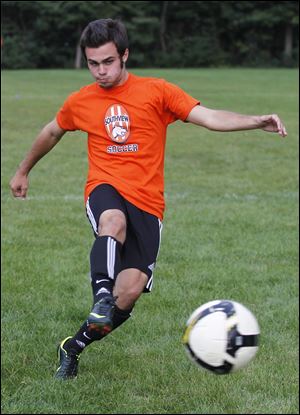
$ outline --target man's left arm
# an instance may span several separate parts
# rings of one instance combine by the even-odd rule
[[[186,119],[187,122],[202,126],[210,130],[224,132],[245,130],[260,129],[270,132],[278,133],[279,135],[283,137],[287,136],[286,128],[280,119],[277,114],[263,115],[244,115],[229,111],[209,109],[201,105],[196,105],[191,111]]]

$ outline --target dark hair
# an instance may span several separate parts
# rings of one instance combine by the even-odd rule
[[[127,32],[125,27],[121,21],[108,18],[109,19],[101,19],[90,22],[83,31],[80,40],[80,46],[83,54],[86,58],[85,51],[86,47],[96,48],[105,44],[109,42],[113,42],[116,46],[118,52],[121,57],[124,55],[126,48],[128,48],[128,41]]]

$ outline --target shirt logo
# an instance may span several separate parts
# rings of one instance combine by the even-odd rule
[[[121,143],[122,144],[126,142],[130,134],[130,119],[128,114],[126,110],[122,106],[118,104],[114,104],[108,108],[107,113],[106,111],[104,122],[107,133],[111,140],[117,143]]]

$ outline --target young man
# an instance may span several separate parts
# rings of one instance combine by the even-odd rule
[[[77,333],[63,340],[58,349],[59,365],[55,376],[59,379],[70,379],[77,376],[79,357],[84,348],[96,340],[100,340],[127,320],[137,300],[143,292],[150,292],[153,281],[153,273],[159,249],[164,207],[164,185],[163,180],[164,156],[167,126],[178,119],[217,131],[229,131],[259,129],[280,134],[283,138],[287,135],[285,127],[277,115],[248,116],[230,112],[205,108],[195,99],[176,86],[161,79],[139,77],[127,72],[125,65],[129,54],[126,30],[121,22],[110,19],[101,19],[90,23],[83,32],[81,39],[81,48],[86,58],[88,67],[96,82],[82,88],[68,97],[54,119],[42,129],[10,183],[12,194],[25,199],[28,187],[28,174],[35,164],[58,143],[66,131],[82,130],[88,133],[88,148],[89,170],[85,191],[86,212],[92,226],[95,238],[90,255],[91,279],[94,301],[91,312]]]

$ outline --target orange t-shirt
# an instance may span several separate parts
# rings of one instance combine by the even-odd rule
[[[69,96],[57,114],[57,122],[62,129],[70,131],[80,130],[88,133],[88,154],[89,168],[85,191],[85,201],[96,186],[103,183],[111,184],[124,198],[139,208],[162,219],[165,206],[164,197],[164,158],[167,126],[178,119],[185,120],[192,108],[200,102],[193,98],[178,87],[162,79],[140,77],[129,73],[128,78],[124,84],[110,89],[104,89],[95,83],[86,86]]]

